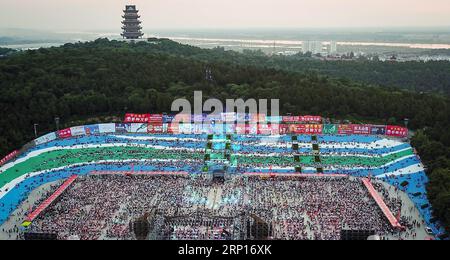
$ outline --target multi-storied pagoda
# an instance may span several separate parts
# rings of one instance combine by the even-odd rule
[[[123,25],[122,30],[123,28],[123,33],[121,34],[124,39],[139,39],[143,36],[141,24],[141,21],[139,20],[140,16],[138,15],[138,11],[135,5],[127,5],[124,11],[124,15],[122,16],[124,19],[122,22]]]

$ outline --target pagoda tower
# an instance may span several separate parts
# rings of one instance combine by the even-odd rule
[[[130,39],[128,40],[138,39],[142,38],[143,34],[141,31],[142,29],[141,25],[141,21],[139,20],[140,16],[138,15],[138,11],[135,5],[128,5],[125,7],[123,18],[125,19],[122,21],[123,27],[122,26],[123,32],[121,35],[124,39]]]

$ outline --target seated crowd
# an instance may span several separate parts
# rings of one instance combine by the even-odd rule
[[[130,222],[142,216],[153,209],[157,209],[158,213],[170,219],[160,236],[171,239],[227,239],[224,230],[231,234],[239,225],[237,219],[243,212],[256,215],[271,225],[273,229],[272,239],[340,239],[340,230],[345,229],[364,229],[373,230],[380,234],[393,232],[384,216],[363,186],[360,180],[349,178],[329,178],[293,179],[281,177],[274,179],[262,179],[258,177],[250,177],[236,176],[222,184],[213,184],[207,176],[129,176],[115,175],[113,176],[88,176],[78,179],[66,193],[31,225],[31,231],[55,233],[62,239],[69,239],[75,237],[81,239],[129,239],[133,237],[129,229]],[[199,218],[197,214],[206,214],[212,218]]]

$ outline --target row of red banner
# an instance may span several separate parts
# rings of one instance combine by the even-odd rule
[[[166,128],[168,133],[172,133],[176,134],[181,133],[193,133],[197,134],[206,133],[217,132],[243,134],[256,134],[267,135],[286,134],[319,135],[323,134],[354,135],[383,135],[395,137],[408,137],[408,128],[397,126],[359,125],[355,124],[345,125],[333,125],[311,124],[230,124],[210,126],[206,126],[191,124],[162,124],[164,126],[158,126],[158,131],[149,131],[149,133],[158,133],[161,128],[162,127],[164,133]],[[156,128],[151,126],[150,125],[149,129]]]
[[[154,122],[152,123],[129,123],[107,124],[93,125],[81,127],[74,127],[62,130],[57,132],[57,137],[62,139],[79,136],[106,133],[150,133],[155,134],[160,133],[183,134],[218,134],[222,133],[233,134],[253,134],[268,135],[289,134],[312,135],[319,135],[323,134],[328,135],[383,135],[397,137],[406,137],[408,134],[408,128],[397,126],[362,125],[354,124],[341,125],[327,124],[236,124],[232,123],[228,124],[207,123],[201,124],[188,124]]]
[[[18,150],[14,151],[11,153],[7,155],[2,159],[0,161],[0,166],[4,165],[5,164],[16,157],[17,156],[19,152],[17,151]]]
[[[233,122],[237,121],[242,122],[265,123],[263,122],[284,123],[322,123],[322,117],[320,116],[272,116],[268,116],[264,114],[240,114],[232,112],[233,113],[222,113],[218,115],[209,115],[205,114],[199,115],[181,115],[183,114],[175,115],[149,114],[141,114],[127,113],[125,116],[124,123],[171,123],[177,120],[180,122],[209,122],[213,121],[218,122]]]
[[[313,122],[318,123],[322,122],[322,117],[320,116],[283,116],[282,118],[282,122],[287,123],[296,123],[309,122]]]
[[[302,125],[290,125],[287,133],[304,134],[328,134],[351,135],[383,135],[397,137],[408,137],[408,129],[404,127],[388,125],[389,126],[369,125],[350,124],[346,125],[343,124],[339,125],[329,125],[306,124]],[[284,128],[280,124],[280,129]]]

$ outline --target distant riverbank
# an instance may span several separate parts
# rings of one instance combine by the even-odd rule
[[[261,45],[265,47],[272,47],[275,42],[275,45],[297,46],[301,46],[305,41],[285,40],[261,40],[239,39],[225,39],[205,38],[183,37],[173,37],[169,36],[167,37],[175,41],[192,41],[203,42],[211,44],[232,43],[240,46],[243,44],[256,46]],[[417,49],[450,49],[450,44],[430,44],[408,43],[403,43],[363,42],[342,42],[339,41],[335,42],[339,45],[360,46],[374,46],[397,47]],[[324,44],[329,44],[329,41],[320,41]]]

